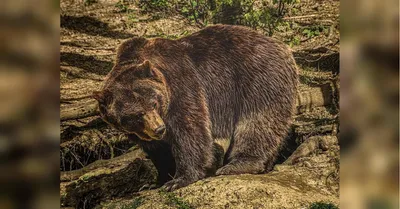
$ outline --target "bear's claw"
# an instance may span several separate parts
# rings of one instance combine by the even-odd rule
[[[216,173],[217,176],[222,175],[232,175],[236,174],[235,167],[230,165],[225,165],[227,166],[224,166],[217,170]]]
[[[193,182],[191,181],[190,181],[181,177],[182,178],[177,178],[170,181],[164,184],[163,189],[169,192],[173,191],[182,187],[184,187]]]
[[[157,188],[157,185],[155,184],[146,184],[142,186],[138,191],[139,192],[146,190],[149,190]]]

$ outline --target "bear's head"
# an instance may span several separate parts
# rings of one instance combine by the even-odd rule
[[[103,90],[94,92],[93,96],[99,103],[99,107],[101,118],[106,122],[115,128],[127,134],[136,134],[140,139],[148,141],[155,140],[161,140],[164,136],[166,132],[166,126],[163,120],[166,114],[169,103],[169,95],[166,83],[163,74],[148,61],[144,61],[143,64],[126,66],[122,69],[115,70],[116,75],[109,76],[106,80]]]

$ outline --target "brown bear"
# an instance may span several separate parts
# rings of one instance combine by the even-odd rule
[[[223,166],[217,170],[216,175],[242,174],[246,173],[255,174],[265,172],[271,169],[288,132],[295,103],[298,74],[297,68],[291,52],[285,44],[242,26],[214,25],[188,36],[175,40],[159,38],[152,39],[132,38],[119,46],[114,68],[108,75],[101,91],[94,93],[94,97],[98,100],[101,117],[108,123],[138,142],[154,163],[158,170],[158,181],[168,190],[173,190],[187,185],[205,177],[207,169],[213,162],[213,141],[220,139],[229,139],[230,143]]]

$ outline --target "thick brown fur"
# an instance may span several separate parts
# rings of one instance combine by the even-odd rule
[[[221,175],[265,172],[271,169],[288,131],[295,103],[298,74],[296,65],[291,52],[283,43],[241,26],[214,25],[179,40],[133,38],[123,43],[118,50],[115,66],[106,79],[102,91],[95,94],[100,103],[100,109],[103,119],[118,129],[123,131],[140,144],[154,162],[159,172],[159,182],[164,184],[173,174],[173,179],[164,185],[169,191],[189,184],[205,177],[206,169],[210,167],[213,161],[213,140],[219,138],[229,138],[231,142],[225,158],[225,165],[215,173]],[[155,131],[164,125],[167,131],[160,133]]]

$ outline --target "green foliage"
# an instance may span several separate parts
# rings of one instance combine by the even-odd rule
[[[128,12],[129,9],[128,8],[126,5],[123,0],[121,0],[114,6],[119,10],[117,11],[123,13]]]
[[[297,2],[297,0],[273,0],[273,4],[278,5],[277,12],[280,15],[278,16],[283,16],[286,11],[285,6],[285,4],[292,4]]]
[[[139,22],[139,20],[136,16],[136,15],[132,13],[133,14],[129,14],[128,16],[128,20],[133,23],[135,23]]]
[[[292,39],[288,42],[290,43],[288,43],[290,47],[291,47],[295,46],[300,45],[300,38],[296,36],[292,37]]]
[[[262,6],[255,6],[255,0],[190,0],[182,4],[180,12],[190,20],[205,26],[208,22],[228,24],[234,24],[245,25],[257,29],[261,29],[271,36],[275,31],[277,26],[282,23],[282,18],[286,10],[285,5],[294,3],[300,0],[273,0],[272,4],[266,1],[262,1]]]
[[[191,22],[203,27],[211,23],[217,24],[218,23],[227,24],[244,25],[256,29],[261,29],[268,35],[272,36],[278,26],[284,23],[282,18],[288,9],[288,5],[301,2],[298,0],[275,0],[271,1],[241,0],[175,0],[171,1],[165,0],[139,0],[140,11],[152,13],[153,17],[159,17],[164,14],[177,12],[184,16]],[[293,44],[297,44],[298,40],[294,40]],[[123,4],[120,9],[124,10]],[[313,35],[311,32],[309,35]]]
[[[326,33],[327,30],[326,29],[324,26],[310,26],[312,27],[305,28],[302,32],[302,34],[306,36],[308,38],[312,38],[318,36],[323,32]]]
[[[292,15],[296,15],[299,11],[297,8],[293,8],[291,9]]]
[[[126,2],[126,0],[120,0],[113,6],[115,7],[117,11],[115,12],[120,13],[124,13],[128,15],[127,18],[128,20],[127,25],[131,25],[130,24],[139,22],[139,20],[134,12],[134,10],[130,9],[129,8],[129,3]],[[113,157],[113,152],[112,153],[111,153]],[[114,151],[112,150],[111,148],[111,151]]]
[[[316,203],[312,203],[308,209],[337,209],[339,208],[331,203],[315,202]]]
[[[128,205],[125,205],[121,208],[124,209],[135,209],[139,207],[143,202],[143,197],[137,197],[137,199],[136,197],[132,203]]]
[[[177,197],[174,193],[168,192],[162,189],[160,191],[159,189],[159,194],[165,197],[167,201],[167,204],[171,206],[175,206],[178,209],[193,209],[193,207],[191,205],[181,198]]]
[[[190,33],[186,30],[185,30],[178,36],[181,37],[188,35]]]
[[[310,77],[306,75],[300,75],[299,77],[300,83],[305,84],[311,84],[313,83],[313,79]]]
[[[251,5],[247,6],[248,8],[247,12],[243,14],[243,25],[246,25],[251,27],[255,29],[260,28],[266,32],[269,36],[272,36],[277,27],[282,21],[281,17],[275,7],[267,6],[269,5],[264,4],[262,8],[255,10]]]
[[[142,11],[147,12],[153,11],[160,12],[165,12],[171,9],[173,4],[173,3],[167,0],[139,0],[139,5]]]
[[[209,1],[205,0],[188,0],[186,1],[180,1],[178,5],[178,11],[192,22],[194,22],[204,26],[207,25],[211,16],[211,9],[209,3]]]
[[[81,177],[82,181],[87,182],[89,180],[90,176],[89,175],[85,175]]]
[[[85,6],[89,6],[95,3],[97,3],[97,0],[84,0],[84,4]]]

